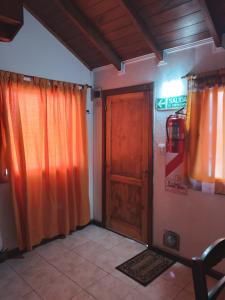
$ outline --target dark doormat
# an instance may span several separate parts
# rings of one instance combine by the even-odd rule
[[[172,265],[176,262],[175,261],[151,250],[147,249],[120,265],[115,268],[117,269],[138,282],[144,286],[148,285],[148,284],[161,274]]]

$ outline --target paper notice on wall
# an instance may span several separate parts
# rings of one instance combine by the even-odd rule
[[[185,175],[184,154],[182,153],[171,153],[167,152],[166,155],[166,174],[165,187],[166,191],[168,191],[181,194],[187,194],[188,188],[186,183],[184,173]]]
[[[208,183],[202,182],[202,192],[205,193],[214,194],[215,192],[215,183]]]

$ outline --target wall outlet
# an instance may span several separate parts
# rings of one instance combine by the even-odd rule
[[[180,236],[176,233],[175,232],[166,230],[164,233],[163,238],[163,245],[169,248],[174,249],[178,251],[179,251],[180,247]]]
[[[102,97],[102,90],[100,89],[95,89],[91,91],[93,92],[93,98],[96,99],[101,99]]]

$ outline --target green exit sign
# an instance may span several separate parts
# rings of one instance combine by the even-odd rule
[[[177,96],[165,98],[157,98],[156,101],[156,109],[159,110],[163,110],[178,109],[184,107],[186,107],[187,100],[187,96],[185,95],[181,95],[183,96]]]

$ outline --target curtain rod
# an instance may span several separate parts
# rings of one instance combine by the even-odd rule
[[[81,84],[69,82],[67,82],[59,80],[50,79],[41,77],[35,76],[30,75],[22,74],[23,75],[25,80],[28,79],[33,79],[34,77],[43,79],[51,81],[54,81],[63,82],[79,86],[79,87],[83,88],[85,87],[93,89],[92,88],[92,86],[87,84]]]
[[[182,75],[181,79],[196,79],[197,77],[197,75],[195,74],[187,74],[183,76]]]
[[[223,67],[223,69],[208,71],[209,72],[204,72],[197,74],[193,74],[189,73],[181,77],[181,79],[186,79],[184,78],[190,79],[194,79],[208,77],[218,76],[225,75],[225,70]]]
[[[24,76],[24,80],[30,81],[34,78],[36,77],[36,78],[48,80],[50,81],[63,82],[79,86],[79,87],[83,88],[85,87],[93,89],[92,88],[92,86],[88,84],[81,84],[69,82],[58,80],[50,79],[42,77],[31,75],[24,74],[12,72],[10,71],[6,71],[0,70],[0,72],[6,72],[15,74]]]

